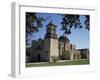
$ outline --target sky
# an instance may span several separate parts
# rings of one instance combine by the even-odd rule
[[[33,41],[31,40],[36,40],[40,38],[42,38],[43,39],[46,33],[46,25],[48,25],[48,24],[51,20],[52,19],[53,24],[57,25],[56,32],[56,33],[58,37],[58,38],[63,35],[63,31],[61,29],[62,25],[60,24],[62,21],[62,17],[59,15],[52,13],[37,13],[37,17],[43,17],[45,19],[49,17],[50,15],[50,19],[46,20],[47,21],[42,22],[43,26],[39,31],[40,32],[33,33],[30,37],[30,41],[29,42]],[[85,18],[84,16],[80,15],[80,19],[83,26],[83,28],[81,29],[74,29],[73,27],[70,35],[66,35],[69,39],[71,44],[74,44],[75,45],[77,49],[88,48],[89,48],[89,31],[86,29],[85,28],[84,22]]]

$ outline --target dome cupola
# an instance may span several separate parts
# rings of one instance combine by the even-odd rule
[[[69,39],[64,35],[63,35],[59,37],[59,41],[64,42],[65,42],[69,43]]]

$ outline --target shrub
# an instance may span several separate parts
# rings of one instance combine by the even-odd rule
[[[57,58],[59,57],[54,56],[50,57],[52,58],[52,61],[56,63],[59,59]]]
[[[69,60],[70,58],[70,54],[72,53],[68,50],[69,51],[63,51],[62,58],[64,60]]]

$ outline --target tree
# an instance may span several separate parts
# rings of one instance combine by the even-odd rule
[[[33,34],[31,33],[38,32],[41,27],[43,26],[42,23],[42,22],[46,20],[41,17],[37,17],[36,14],[37,13],[34,13],[26,12],[26,45],[28,45],[29,36],[31,36]]]
[[[80,21],[80,15],[66,14],[61,14],[62,18],[62,23],[61,21],[62,27],[61,29],[65,32],[64,33],[69,35],[70,33],[71,35],[71,30],[73,26],[76,30],[77,28],[81,29],[83,26]],[[87,19],[84,21],[85,28],[89,30],[90,29],[89,24],[90,26],[89,21],[89,15],[85,15],[83,16]],[[60,14],[59,13],[59,15],[60,15]]]

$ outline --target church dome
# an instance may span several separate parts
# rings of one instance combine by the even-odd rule
[[[65,36],[64,35],[59,37],[59,41],[64,42],[65,42],[69,43],[69,39]]]

